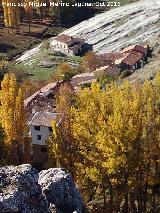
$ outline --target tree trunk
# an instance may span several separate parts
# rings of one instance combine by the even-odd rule
[[[129,212],[129,205],[128,192],[128,173],[129,172],[125,171],[125,199],[124,197],[125,201],[124,208],[124,212],[127,213]]]
[[[104,183],[102,183],[102,187],[103,199],[103,205],[104,213],[108,212],[107,211],[107,207],[106,198],[106,194],[105,187]]]
[[[136,205],[135,202],[135,197],[134,192],[131,192],[130,195],[130,203],[131,209],[131,213],[136,213],[137,211]]]
[[[18,165],[22,164],[22,150],[21,146],[18,141],[16,141],[17,149]]]
[[[31,33],[31,23],[29,19],[29,33]]]
[[[113,188],[111,182],[109,185],[110,199],[110,212],[112,213],[113,211]]]

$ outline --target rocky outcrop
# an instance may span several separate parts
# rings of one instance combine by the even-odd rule
[[[71,213],[75,212],[80,213],[84,212],[84,207],[82,199],[77,189],[74,184],[70,175],[60,168],[50,168],[52,169],[45,170],[39,173],[39,184],[41,185],[43,193],[51,206],[55,205],[58,211],[60,212],[67,213]]]
[[[5,212],[10,213],[10,212],[33,213],[74,213],[84,213],[84,208],[82,199],[72,180],[71,176],[63,170],[59,168],[46,170],[42,171],[38,174],[37,170],[31,167],[31,165],[26,164],[18,166],[9,166],[0,168],[0,212]]]
[[[48,208],[48,204],[46,198],[43,196],[41,188],[39,184],[38,183],[38,172],[33,168],[29,165],[25,165],[15,166],[1,167],[0,170],[0,212],[18,212],[20,211],[25,213],[38,212],[46,213],[49,212]]]

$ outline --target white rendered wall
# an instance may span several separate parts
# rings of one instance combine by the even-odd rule
[[[32,144],[42,145],[46,145],[46,142],[50,134],[50,132],[48,128],[49,127],[44,126],[40,126],[40,131],[34,129],[34,125],[33,127],[32,124],[30,128],[31,130]],[[41,140],[39,140],[37,139],[37,135],[41,135]]]

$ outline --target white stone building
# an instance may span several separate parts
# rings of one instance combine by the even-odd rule
[[[61,122],[62,118],[62,114],[58,113],[44,112],[36,112],[29,124],[32,141],[33,160],[33,163],[41,164],[47,161],[48,157],[47,145],[47,141],[52,131],[51,122],[55,120],[57,123],[57,125]]]
[[[73,55],[77,55],[81,54],[82,50],[83,52],[83,47],[85,43],[85,40],[80,38],[74,37],[69,36],[64,34],[63,34],[59,35],[59,36],[55,38],[54,46],[55,50],[56,50],[64,54],[72,56]]]

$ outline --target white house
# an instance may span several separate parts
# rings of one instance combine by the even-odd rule
[[[83,49],[84,43],[85,45],[85,40],[80,38],[70,36],[63,34],[61,34],[55,38],[54,46],[55,50],[58,50],[60,52],[64,53],[64,54],[72,56],[73,55],[77,55],[81,53]]]
[[[30,128],[31,135],[32,141],[33,160],[33,164],[34,163],[40,164],[46,162],[48,158],[47,143],[47,141],[52,131],[51,122],[55,120],[57,123],[58,124],[59,124],[62,118],[62,114],[58,113],[44,112],[36,112],[29,124]]]

